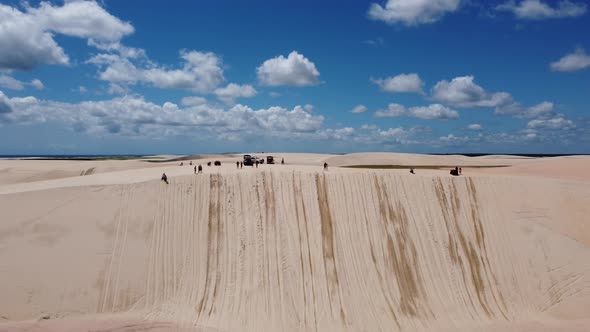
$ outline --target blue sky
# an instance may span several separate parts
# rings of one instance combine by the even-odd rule
[[[158,1],[133,0],[25,2],[0,0],[0,154],[128,154],[269,151],[333,152],[378,151],[425,152],[590,153],[590,117],[587,110],[590,93],[590,4],[582,0],[558,1],[538,0],[496,1],[452,0],[322,1],[297,1],[168,1],[165,5]]]

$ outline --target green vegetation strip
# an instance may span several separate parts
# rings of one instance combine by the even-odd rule
[[[367,169],[428,169],[451,169],[456,167],[467,168],[493,168],[508,167],[511,165],[450,165],[352,165],[348,166],[343,166],[344,168]]]

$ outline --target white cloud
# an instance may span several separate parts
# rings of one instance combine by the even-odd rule
[[[228,104],[235,104],[235,99],[240,98],[250,98],[256,96],[257,92],[253,86],[249,85],[240,85],[233,83],[229,83],[226,87],[214,89],[214,94],[222,101]]]
[[[271,91],[270,93],[269,91],[269,96],[273,98],[277,98],[281,96],[281,94],[277,92]]]
[[[34,79],[29,83],[18,80],[10,76],[6,75],[0,75],[0,87],[13,90],[23,90],[27,85],[32,86],[39,90],[45,89],[43,83],[38,79]]]
[[[302,107],[308,112],[312,112],[314,108],[314,106],[310,104],[306,104]]]
[[[0,115],[12,112],[12,108],[10,104],[10,100],[6,97],[2,91],[0,91]],[[2,119],[0,116],[0,120]]]
[[[355,114],[362,113],[363,113],[367,111],[368,110],[366,106],[362,105],[357,105],[352,109],[351,113],[357,113]]]
[[[83,94],[87,92],[87,88],[84,86],[79,86],[78,91],[82,94]]]
[[[527,128],[532,129],[562,129],[567,130],[575,127],[574,123],[570,120],[566,119],[563,115],[557,115],[553,118],[541,119],[535,119],[528,122]]]
[[[388,105],[388,110],[380,110],[375,113],[375,117],[397,117],[406,116],[429,120],[437,119],[442,120],[456,119],[459,118],[458,112],[440,104],[432,104],[428,106],[412,107],[409,109],[402,105],[393,103]]]
[[[482,130],[482,126],[479,124],[471,124],[466,127],[470,130],[477,131]]]
[[[527,108],[522,105],[513,98],[512,95],[506,92],[489,92],[474,82],[474,76],[464,76],[454,78],[450,82],[445,80],[439,82],[432,88],[431,95],[433,99],[447,105],[462,108],[481,108],[486,107],[495,108],[495,114],[504,115],[510,115],[521,118],[530,118],[542,116],[548,116],[552,114],[553,104],[549,102],[544,102],[540,104]]]
[[[475,83],[473,76],[454,77],[450,82],[445,80],[437,82],[432,91],[432,98],[440,102],[457,107],[467,108],[468,107],[500,107],[514,102],[512,96],[506,92],[490,93],[486,91],[480,86]]]
[[[54,34],[60,34],[82,38],[91,38],[109,41],[116,41],[129,34],[133,33],[134,29],[129,23],[124,22],[108,13],[94,1],[69,1],[60,6],[54,6],[48,2],[42,2],[37,9],[26,4],[23,11],[11,6],[0,4],[0,68],[9,69],[29,70],[41,64],[69,64],[69,58],[54,39]]]
[[[393,93],[406,93],[410,92],[419,93],[423,93],[423,89],[424,83],[420,78],[418,74],[413,73],[409,74],[401,74],[396,76],[390,77],[383,79],[371,79],[371,81],[379,86],[382,91]]]
[[[87,62],[103,68],[98,77],[102,80],[111,83],[111,91],[118,93],[126,92],[126,86],[144,83],[162,89],[181,89],[199,93],[209,93],[225,80],[223,75],[222,62],[218,56],[211,52],[187,51],[180,51],[180,57],[185,61],[181,69],[169,69],[155,65],[148,60],[147,66],[139,67],[134,64],[131,59],[119,54],[100,54],[90,58]]]
[[[179,106],[175,104],[170,102],[165,102],[162,107],[164,110],[169,112],[176,111],[180,108],[177,107]]]
[[[112,53],[115,52],[119,54],[124,58],[133,59],[147,58],[147,55],[144,49],[125,46],[119,42],[109,42],[99,41],[92,39],[88,39],[88,45],[96,48],[100,50],[105,51]]]
[[[43,90],[45,87],[41,80],[37,79],[33,79],[30,83],[30,85],[34,87],[39,90]]]
[[[556,7],[553,7],[540,0],[525,0],[518,2],[511,0],[496,7],[497,10],[511,12],[518,18],[536,20],[558,18],[582,16],[587,11],[587,5],[583,3],[566,0],[559,1]]]
[[[115,134],[133,136],[148,136],[190,134],[196,132],[195,127],[220,136],[233,137],[244,135],[295,137],[316,133],[321,130],[324,119],[322,115],[313,115],[300,105],[290,110],[280,107],[273,107],[255,110],[247,106],[238,105],[225,109],[205,104],[184,108],[170,102],[159,105],[146,101],[141,96],[129,96],[101,101],[89,101],[78,103],[68,103],[39,100],[33,97],[17,98],[8,98],[0,91],[0,108],[4,114],[0,120],[21,123],[40,123],[48,121],[60,121],[77,130],[94,134]]]
[[[190,97],[185,97],[181,99],[181,104],[187,106],[196,106],[200,105],[205,104],[207,103],[207,99],[202,97],[196,96],[188,96]]]
[[[446,136],[443,136],[439,138],[440,141],[451,145],[457,145],[466,143],[470,141],[470,137],[466,136],[460,137],[462,136],[455,136],[455,135],[451,133]]]
[[[23,82],[20,81],[10,76],[4,75],[0,75],[0,87],[1,87],[12,90],[23,90],[24,88]]]
[[[398,117],[403,116],[406,114],[407,110],[405,106],[398,104],[394,103],[390,103],[388,106],[387,110],[379,110],[375,112],[375,116],[378,117]]]
[[[268,86],[309,86],[318,84],[320,74],[314,63],[296,51],[292,51],[286,58],[282,55],[265,61],[257,69],[257,76],[260,84]]]
[[[417,118],[430,120],[433,119],[443,120],[458,119],[459,115],[457,111],[451,109],[440,104],[430,104],[432,105],[421,107],[411,107],[408,112],[408,116],[416,117]]]
[[[523,117],[528,118],[533,118],[544,117],[552,115],[554,106],[553,103],[546,101],[531,107],[527,109]]]
[[[381,21],[390,24],[402,23],[408,26],[413,26],[423,24],[433,23],[437,21],[447,14],[456,11],[459,7],[461,0],[387,0],[384,6],[376,3],[372,3],[369,8],[368,13],[369,18],[374,20]]]
[[[568,54],[563,57],[559,60],[550,64],[550,68],[554,71],[563,72],[572,72],[590,68],[590,56],[586,53],[584,49],[578,48],[574,53]]]
[[[361,127],[362,130],[373,130],[377,129],[377,126],[375,125],[363,124]]]

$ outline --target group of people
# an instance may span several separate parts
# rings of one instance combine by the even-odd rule
[[[450,174],[454,176],[458,176],[461,175],[462,171],[461,167],[456,167],[453,169],[451,169]]]
[[[197,165],[199,166],[194,166],[194,174],[201,173],[203,169],[201,164]],[[161,179],[161,181],[166,182],[164,183],[169,184],[167,175],[163,172]],[[239,169],[243,168],[243,161],[236,161],[236,168]],[[328,170],[328,164],[324,161],[323,168],[325,171]],[[285,165],[285,161],[283,157],[281,160],[281,164]],[[258,168],[259,163],[258,159],[255,163],[256,168]],[[207,165],[211,167],[211,162],[208,162]],[[193,161],[190,161],[189,165],[193,165]],[[181,161],[180,166],[182,166],[185,164]],[[413,169],[411,172],[413,173]]]

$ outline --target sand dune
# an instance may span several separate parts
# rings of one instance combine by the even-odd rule
[[[340,169],[320,170],[315,164],[338,156],[287,155],[289,161],[305,163],[236,170],[232,158],[220,168],[206,168],[206,174],[193,175],[187,167],[168,165],[38,182],[0,185],[2,220],[0,224],[0,317],[0,332],[18,329],[68,331],[88,329],[125,331],[134,327],[154,331],[185,329],[197,331],[293,331],[316,330],[350,331],[413,330],[468,331],[475,330],[586,330],[590,329],[590,187],[585,183],[530,177],[484,176],[449,177],[445,172],[410,175],[406,172]],[[171,175],[169,186],[154,179],[163,169]]]

